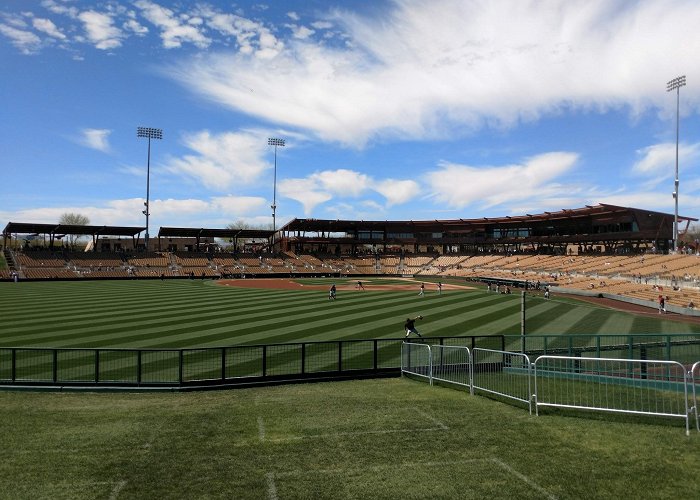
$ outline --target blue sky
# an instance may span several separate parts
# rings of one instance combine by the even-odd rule
[[[497,0],[294,1],[254,2],[135,0],[103,1],[45,0],[5,0],[0,6],[0,160],[3,187],[0,228],[10,221],[54,223],[66,212],[85,214],[93,224],[144,226],[147,142],[136,137],[137,126],[163,128],[164,139],[151,143],[151,234],[160,226],[223,227],[240,219],[254,225],[271,224],[274,150],[266,144],[269,136],[286,139],[277,156],[277,226],[295,217],[379,220],[475,218],[533,213],[607,203],[673,213],[676,95],[665,90],[667,81],[684,74],[688,84],[680,90],[679,214],[700,217],[700,33],[700,2],[693,0],[660,1],[568,0],[555,1]]]

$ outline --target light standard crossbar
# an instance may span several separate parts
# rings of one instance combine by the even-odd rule
[[[675,166],[675,180],[673,196],[675,204],[673,235],[673,250],[675,254],[678,250],[678,206],[679,184],[679,111],[679,91],[681,87],[686,85],[686,77],[684,75],[667,82],[667,93],[676,90],[677,96],[677,109],[676,132],[676,143]]]
[[[156,139],[161,140],[163,136],[163,131],[161,129],[146,127],[137,127],[137,138],[148,138],[147,173],[147,187],[146,200],[144,204],[145,210],[141,212],[145,215],[146,219],[145,248],[147,252],[149,247],[149,226],[150,204],[150,161],[151,139]]]

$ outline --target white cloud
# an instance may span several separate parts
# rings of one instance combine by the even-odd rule
[[[183,24],[176,13],[169,9],[154,3],[149,0],[139,0],[134,3],[141,10],[144,17],[155,26],[161,30],[160,34],[164,47],[169,49],[181,47],[183,43],[191,43],[200,48],[205,48],[209,46],[211,42],[195,25],[189,24]]]
[[[35,53],[39,48],[42,40],[32,32],[15,28],[5,24],[0,24],[0,34],[1,34],[10,39],[11,43],[22,53],[27,55]]]
[[[316,181],[312,179],[285,179],[278,182],[278,191],[280,195],[294,200],[299,202],[303,207],[305,216],[310,216],[316,206],[332,199],[332,195],[327,192],[320,190]]]
[[[77,8],[73,6],[68,6],[60,4],[53,0],[43,0],[41,4],[42,6],[51,12],[58,14],[68,15],[68,16],[73,18],[77,18],[79,12]]]
[[[108,129],[82,129],[79,141],[82,144],[88,147],[99,151],[106,152],[110,152],[109,137],[112,131]]]
[[[518,0],[491,2],[452,0],[406,0],[390,3],[382,16],[365,17],[342,10],[328,17],[347,35],[347,46],[291,38],[285,46],[279,39],[263,60],[243,54],[194,59],[175,75],[195,91],[232,108],[268,120],[310,131],[319,137],[361,147],[373,138],[429,138],[462,135],[485,126],[505,127],[571,108],[600,111],[627,107],[634,115],[650,107],[667,108],[671,105],[658,74],[676,75],[682,67],[689,77],[700,80],[700,67],[686,65],[683,54],[700,53],[700,37],[695,35],[700,14],[700,2],[652,0],[623,5],[603,0],[582,3],[562,0],[549,2],[547,8]],[[700,88],[688,89],[684,94],[692,110],[700,106]],[[683,40],[683,51],[678,50],[678,40]]]
[[[211,199],[211,204],[214,209],[229,217],[233,217],[250,214],[262,209],[267,205],[267,200],[261,197],[249,197],[228,195],[223,197],[215,197]]]
[[[256,181],[264,171],[270,168],[270,164],[263,159],[267,153],[266,136],[264,132],[252,131],[246,131],[231,133],[212,134],[207,130],[183,136],[184,145],[196,153],[173,159],[166,162],[165,168],[174,173],[192,178],[209,188],[218,191],[227,190],[235,184],[250,184]]]
[[[299,21],[300,20],[300,16],[295,12],[293,11],[291,11],[287,13],[287,16],[291,19],[295,21]]]
[[[134,19],[128,19],[123,25],[124,29],[126,29],[140,36],[145,35],[149,31],[147,27],[143,26]]]
[[[304,40],[308,38],[316,32],[313,30],[304,26],[290,25],[290,29],[292,30],[292,34],[295,39]]]
[[[224,227],[227,222],[246,216],[266,205],[266,200],[254,197],[239,197],[229,195],[221,197],[214,197],[210,199],[152,199],[150,229],[152,235],[156,234],[158,226],[193,227]],[[94,225],[112,225],[145,226],[145,220],[142,213],[144,198],[132,198],[128,199],[107,200],[102,204],[98,205],[42,207],[11,212],[7,211],[0,211],[0,220],[42,223],[57,222],[62,214],[70,212],[86,215]]]
[[[387,179],[385,180],[376,182],[373,187],[374,190],[381,194],[386,198],[388,207],[395,205],[406,203],[418,196],[420,192],[420,187],[417,182],[410,180],[403,180]]]
[[[370,178],[366,175],[355,171],[344,169],[340,169],[332,171],[324,171],[315,173],[310,176],[310,180],[316,184],[321,188],[337,195],[357,197],[363,193],[367,188],[370,182]]]
[[[78,14],[78,18],[83,22],[86,32],[88,38],[98,49],[105,50],[116,48],[122,45],[123,34],[121,30],[113,25],[113,20],[110,15],[93,11],[85,11]]]
[[[662,143],[647,147],[637,151],[637,156],[641,158],[633,165],[633,172],[644,175],[652,175],[664,178],[674,175],[675,170],[676,152],[676,143]],[[679,169],[695,166],[700,158],[700,143],[688,144],[680,143],[678,149]]]
[[[462,208],[474,204],[478,204],[484,207],[491,207],[529,199],[541,199],[561,196],[572,192],[571,186],[557,184],[555,180],[575,167],[579,155],[568,152],[551,152],[532,157],[519,164],[500,166],[482,166],[476,167],[442,162],[440,169],[428,173],[426,177],[431,189],[433,198],[451,208]]]
[[[280,182],[280,195],[297,201],[303,205],[305,214],[309,216],[318,205],[336,198],[340,199],[357,198],[368,195],[371,190],[380,194],[386,198],[388,207],[407,202],[418,194],[420,189],[417,183],[411,180],[396,180],[392,179],[376,180],[365,174],[356,171],[344,169],[318,171],[305,178],[287,179]],[[377,207],[382,206],[372,200],[364,199],[356,201],[357,205]],[[341,202],[327,209],[331,212],[341,206],[343,211],[347,212],[346,204]]]
[[[47,34],[52,37],[56,38],[60,40],[65,40],[66,37],[57,27],[51,20],[42,18],[33,18],[32,21],[34,28]]]
[[[327,29],[329,29],[333,27],[333,23],[326,21],[317,21],[317,22],[310,23],[312,27],[318,30]]]

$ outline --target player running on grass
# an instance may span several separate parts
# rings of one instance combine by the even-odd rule
[[[418,337],[423,338],[421,334],[417,330],[415,326],[415,321],[424,319],[423,318],[422,314],[412,319],[407,317],[404,327],[406,332],[405,338],[409,338],[411,333],[416,334]]]

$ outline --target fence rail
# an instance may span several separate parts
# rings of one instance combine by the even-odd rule
[[[468,387],[471,393],[482,391],[527,404],[531,414],[533,404],[539,416],[539,407],[552,407],[592,411],[621,413],[659,417],[681,418],[685,421],[686,435],[690,433],[690,418],[695,414],[696,427],[700,432],[700,420],[696,387],[700,379],[700,360],[691,366],[676,361],[635,359],[591,358],[576,356],[541,355],[532,363],[526,354],[482,348],[434,346],[418,343],[405,343],[402,350],[402,373],[427,379],[432,386],[434,380]]]
[[[684,418],[688,434],[691,409],[688,394],[689,377],[685,367],[676,361],[585,358],[544,355],[534,361],[535,403],[537,411],[541,407],[554,407],[667,417]]]
[[[524,336],[510,335],[505,335],[505,346],[503,350],[523,352],[533,358],[542,355],[558,355],[602,358],[645,359],[655,359],[691,363],[700,358],[700,337],[696,334],[670,334],[666,335],[652,334],[630,335],[577,335],[528,335]]]
[[[475,348],[472,353],[473,363],[473,389],[479,390],[527,404],[531,415],[532,411],[531,366],[530,358],[526,354],[494,350]]]
[[[64,386],[169,388],[262,383],[310,379],[400,375],[402,338],[388,339],[354,340],[181,349],[53,348],[9,347],[0,348],[0,386]],[[503,336],[427,337],[426,342],[433,345],[488,346],[503,345]]]

